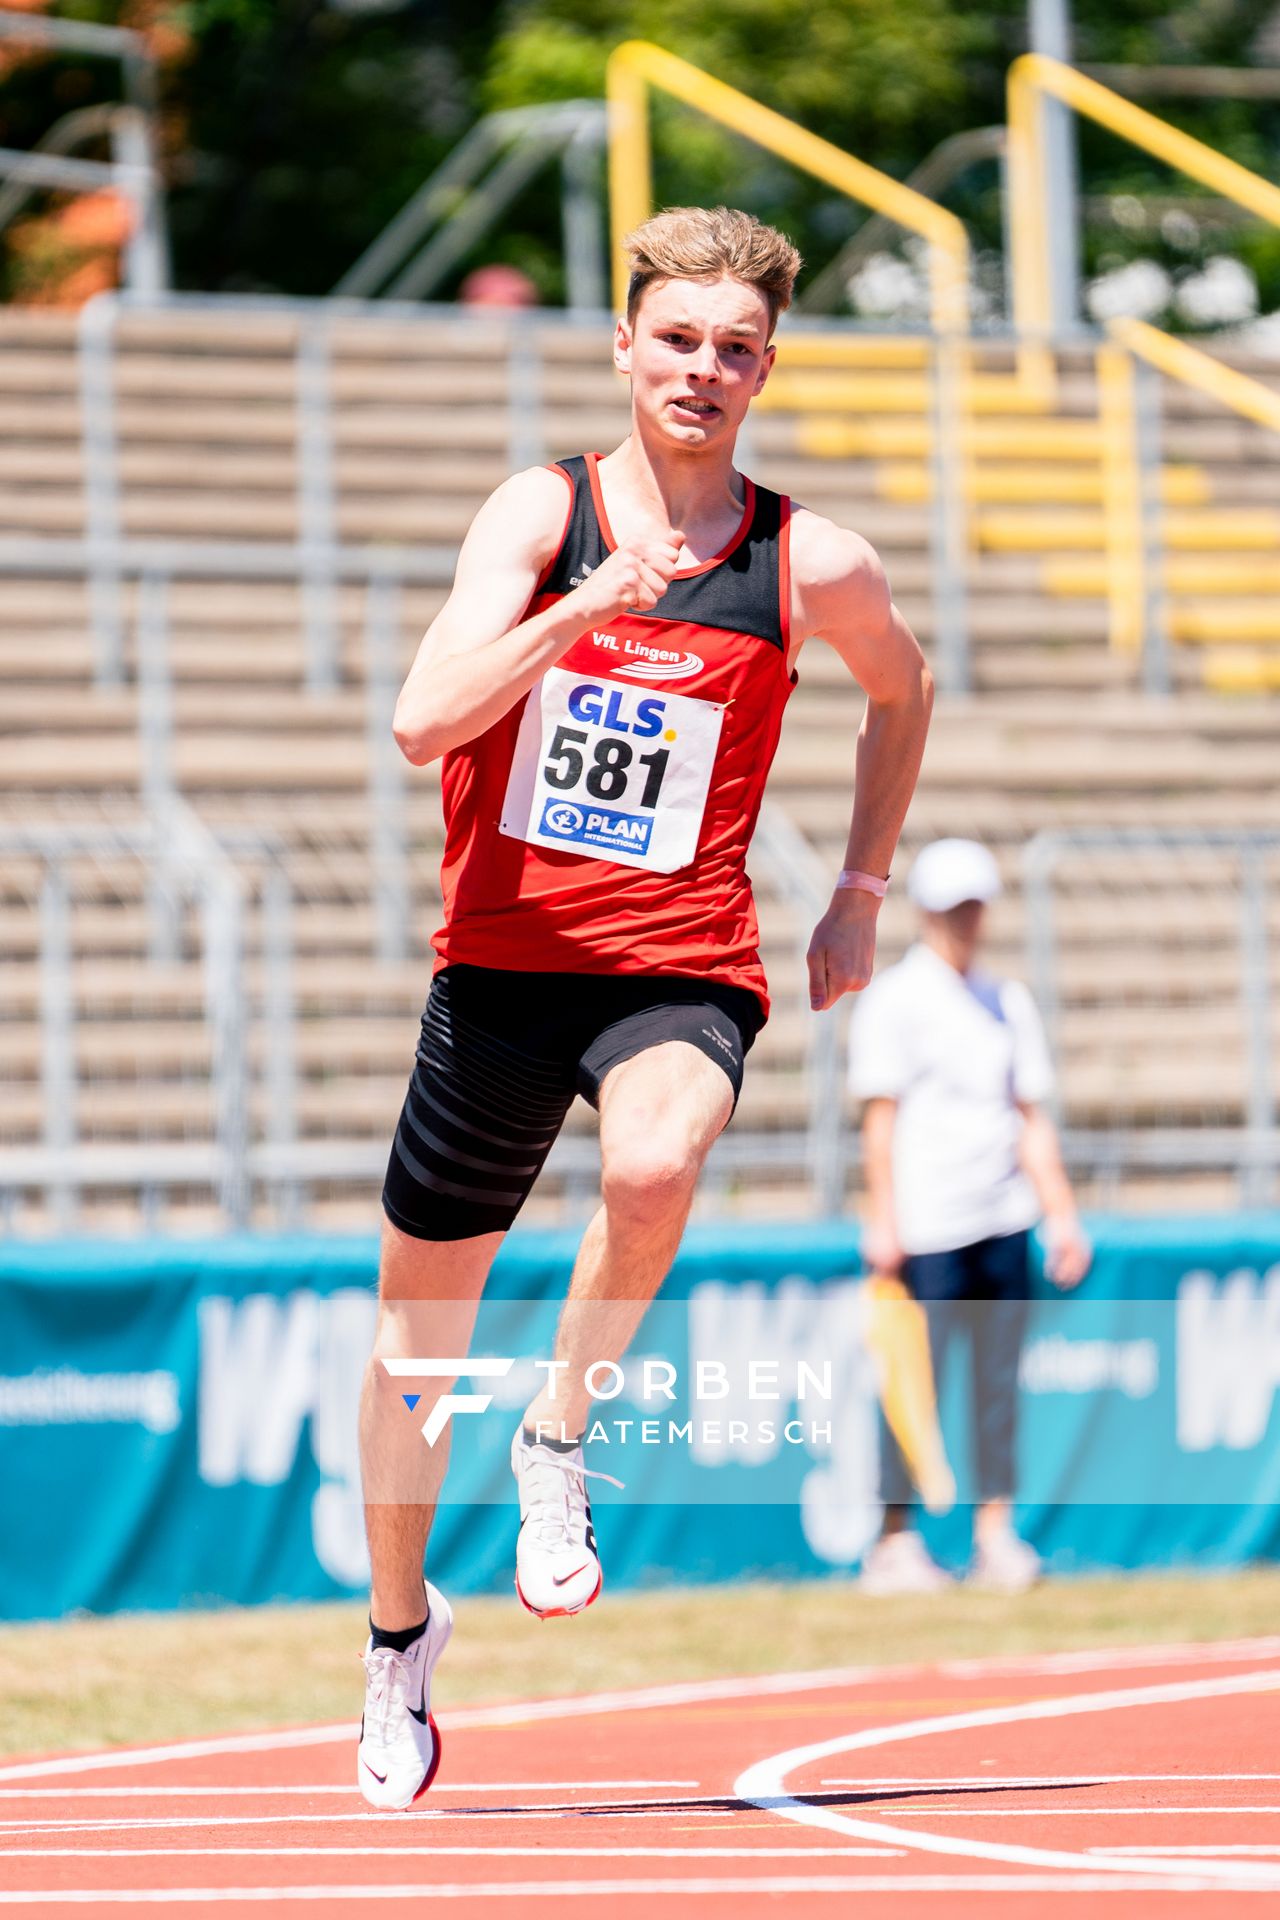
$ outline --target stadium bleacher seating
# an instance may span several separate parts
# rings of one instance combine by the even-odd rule
[[[1167,385],[1163,472],[1175,695],[1159,702],[1140,691],[1134,660],[1109,646],[1097,397],[1088,353],[1063,353],[1052,417],[991,398],[971,418],[964,455],[972,540],[968,601],[973,691],[941,700],[898,871],[926,838],[964,832],[994,846],[1010,890],[994,914],[994,956],[1025,970],[1019,852],[1037,828],[1071,826],[1266,826],[1280,818],[1274,707],[1264,698],[1213,692],[1202,664],[1220,645],[1251,648],[1250,686],[1265,685],[1280,651],[1280,442]],[[267,828],[283,842],[293,893],[297,1132],[371,1165],[395,1122],[426,979],[426,937],[436,921],[439,838],[436,772],[405,770],[414,952],[403,961],[377,959],[361,583],[335,586],[340,668],[333,690],[307,691],[302,585],[232,573],[174,577],[168,590],[174,784],[213,829]],[[455,547],[478,503],[509,469],[513,442],[512,379],[536,380],[535,432],[545,457],[615,443],[626,427],[625,396],[600,329],[541,325],[513,360],[505,320],[373,317],[330,323],[334,532],[349,547]],[[1068,1125],[1239,1125],[1246,1079],[1233,894],[1197,872],[1191,942],[1185,892],[1161,881],[1062,906],[1059,1037]],[[290,313],[159,310],[121,315],[113,366],[122,532],[139,540],[296,541],[301,487],[296,322]],[[746,464],[760,479],[863,531],[884,557],[899,605],[928,649],[934,641],[927,381],[909,340],[896,343],[898,366],[852,368],[806,336],[803,365],[780,371],[750,431]],[[125,817],[144,785],[135,643],[137,583],[125,580],[123,683],[95,686],[89,589],[82,571],[54,569],[10,563],[0,597],[1,821]],[[79,1138],[119,1143],[200,1139],[210,1125],[198,942],[163,965],[147,958],[146,874],[136,863],[92,861],[74,869]],[[75,317],[0,310],[0,544],[85,535],[80,361]],[[844,844],[860,698],[837,659],[815,644],[804,656],[771,791],[834,871]],[[737,1125],[765,1137],[803,1126],[807,1104],[802,911],[761,872],[762,924],[778,1012],[758,1049]],[[0,1146],[38,1142],[42,1125],[38,876],[35,861],[5,860],[0,908],[8,987],[0,1041],[7,1095]],[[310,1182],[313,1221],[369,1224],[377,1185],[368,1172]],[[722,1180],[717,1206],[774,1211],[802,1203],[794,1170],[780,1164],[776,1179]],[[263,1071],[261,925],[250,917],[255,1120],[271,1097]],[[399,598],[399,652],[406,663],[444,588],[408,583]],[[140,1201],[125,1185],[87,1202],[86,1222],[133,1222]],[[911,915],[899,888],[883,916],[885,958],[902,950]],[[211,1220],[210,1196],[176,1190],[169,1217],[193,1227]],[[9,1202],[15,1222],[42,1225],[35,1190]],[[1280,989],[1280,893],[1273,889],[1272,984]],[[1222,1174],[1193,1189],[1211,1199],[1230,1189]],[[1140,1198],[1156,1175],[1133,1175],[1122,1192]],[[553,1181],[536,1205],[551,1211],[565,1190]]]

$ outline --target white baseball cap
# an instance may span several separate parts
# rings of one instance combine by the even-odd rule
[[[907,890],[910,898],[925,912],[944,913],[967,901],[989,902],[1000,895],[1002,888],[997,864],[989,850],[976,841],[947,837],[929,844],[919,853],[910,870]]]

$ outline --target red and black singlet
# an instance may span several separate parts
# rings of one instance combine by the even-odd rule
[[[497,969],[612,974],[668,974],[718,979],[753,990],[769,1008],[746,858],[793,678],[789,673],[789,500],[747,481],[743,520],[729,544],[715,558],[676,574],[652,614],[626,613],[578,637],[535,687],[483,735],[444,756],[442,779],[447,842],[442,867],[445,923],[432,941],[441,963],[463,962]],[[562,540],[523,617],[529,618],[573,590],[615,547],[599,485],[596,454],[557,463],[571,490]]]

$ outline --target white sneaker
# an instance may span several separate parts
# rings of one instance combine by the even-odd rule
[[[440,1764],[441,1740],[429,1706],[432,1674],[450,1636],[454,1620],[448,1600],[429,1582],[424,1582],[428,1611],[428,1627],[404,1653],[368,1644],[363,1656],[367,1682],[357,1763],[358,1781],[365,1800],[382,1810],[406,1809],[430,1787]]]
[[[588,1478],[600,1478],[621,1489],[622,1483],[608,1475],[586,1469],[580,1444],[569,1452],[526,1441],[520,1427],[512,1441],[511,1464],[518,1486],[521,1519],[516,1556],[516,1591],[525,1608],[540,1618],[574,1615],[597,1599],[604,1581],[585,1483]]]
[[[880,1537],[864,1560],[859,1582],[861,1591],[874,1596],[892,1596],[937,1593],[954,1586],[953,1578],[930,1557],[918,1533],[911,1528]]]
[[[1009,1594],[1024,1593],[1035,1585],[1041,1576],[1042,1564],[1035,1550],[1015,1534],[1012,1529],[1004,1527],[979,1540],[969,1578],[970,1584],[980,1589]]]

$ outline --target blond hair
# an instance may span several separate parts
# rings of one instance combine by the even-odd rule
[[[625,238],[624,245],[631,262],[627,302],[627,318],[631,324],[647,286],[665,279],[715,279],[727,274],[756,289],[767,301],[771,335],[779,313],[790,305],[794,283],[802,263],[800,254],[784,234],[741,211],[722,206],[714,208],[684,207],[668,208],[648,219]]]

